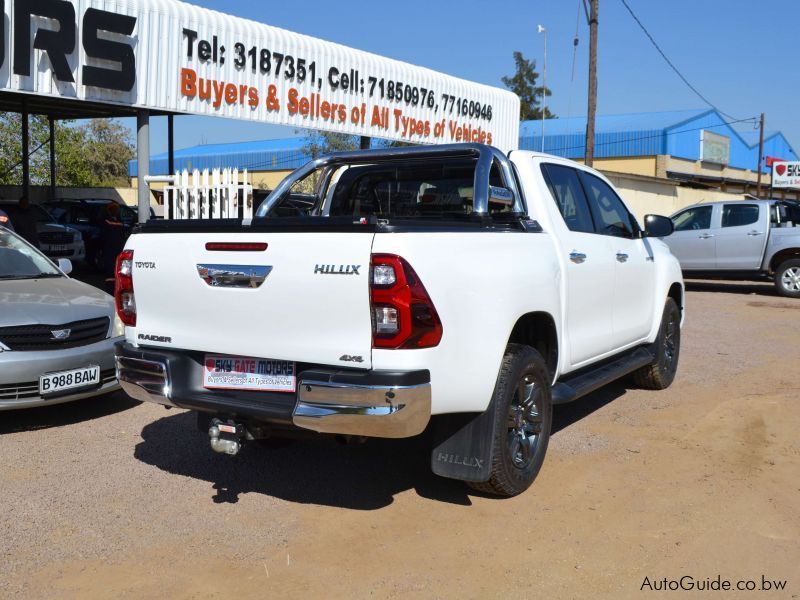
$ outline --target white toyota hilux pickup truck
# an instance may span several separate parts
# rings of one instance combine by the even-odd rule
[[[198,423],[216,451],[235,455],[246,440],[293,436],[304,430],[354,439],[414,437],[430,427],[433,472],[464,481],[485,492],[509,496],[525,491],[540,470],[548,443],[554,404],[569,402],[627,374],[646,389],[662,389],[672,384],[678,364],[684,295],[680,265],[660,238],[673,232],[669,218],[649,215],[642,228],[607,180],[596,171],[557,157],[518,150],[506,155],[486,145],[463,144],[340,153],[316,159],[288,176],[268,197],[253,219],[152,221],[137,227],[118,260],[116,294],[118,314],[126,325],[126,341],[117,344],[117,373],[122,386],[133,398],[198,411]]]

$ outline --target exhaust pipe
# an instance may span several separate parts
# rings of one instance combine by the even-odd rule
[[[224,422],[218,419],[212,419],[208,432],[211,447],[215,452],[232,456],[237,455],[243,444],[246,434],[245,428],[243,425],[231,422]]]

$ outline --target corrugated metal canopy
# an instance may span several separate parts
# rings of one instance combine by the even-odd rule
[[[12,92],[1,90],[0,95],[0,111],[21,113],[25,107],[29,114],[36,114],[47,115],[59,120],[72,119],[130,117],[136,116],[137,109],[132,106],[125,106],[60,97],[46,96]],[[162,111],[150,111],[153,116],[170,114]]]

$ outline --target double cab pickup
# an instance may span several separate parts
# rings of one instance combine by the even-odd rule
[[[460,144],[340,153],[318,158],[288,176],[269,196],[251,220],[154,220],[136,228],[118,261],[116,289],[117,312],[126,325],[126,340],[116,346],[119,382],[133,398],[194,411],[214,450],[235,455],[247,440],[315,432],[354,439],[411,437],[430,431],[432,471],[442,476],[463,480],[488,493],[511,497],[527,489],[539,472],[548,445],[554,405],[571,401],[628,374],[645,389],[665,389],[674,379],[679,359],[684,290],[680,265],[660,238],[673,232],[670,219],[650,214],[640,224],[606,178],[596,171],[568,160],[523,150],[505,154],[485,144]]]

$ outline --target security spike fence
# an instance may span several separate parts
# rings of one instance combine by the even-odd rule
[[[177,172],[169,178],[173,181],[164,187],[164,219],[198,219],[253,218],[253,187],[248,178],[248,173],[246,169],[242,172],[242,182],[239,181],[239,169],[226,169],[200,170],[195,169],[191,173],[186,169]]]

